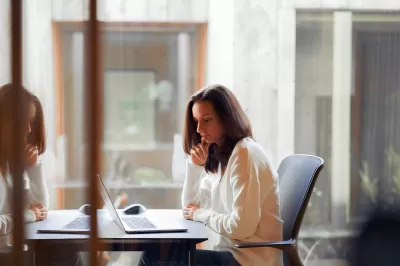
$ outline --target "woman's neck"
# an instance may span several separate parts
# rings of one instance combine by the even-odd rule
[[[220,173],[221,177],[224,176],[226,168],[227,167],[223,168],[221,166],[220,170],[221,168]]]
[[[218,141],[216,143],[217,146],[220,147],[224,144],[225,138],[223,138]]]

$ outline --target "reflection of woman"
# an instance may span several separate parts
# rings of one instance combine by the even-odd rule
[[[251,127],[245,114],[235,96],[226,88],[220,85],[213,85],[198,92],[191,97],[186,110],[186,121],[184,133],[184,151],[192,156],[186,167],[186,174],[182,196],[183,213],[185,218],[206,224],[210,231],[209,240],[207,244],[207,250],[197,250],[196,257],[196,265],[282,265],[282,260],[280,252],[273,249],[238,249],[234,246],[237,241],[247,241],[251,242],[266,241],[280,241],[282,237],[282,221],[279,217],[279,190],[277,174],[272,168],[269,160],[262,147],[253,140]],[[173,249],[167,251],[167,257],[159,257],[164,251],[146,253],[142,260],[143,264],[156,265],[161,261],[173,261],[187,264],[187,257],[181,255],[188,253],[177,247]]]
[[[17,140],[15,139],[16,133],[12,131],[14,122],[12,119],[21,119],[23,121],[22,128],[24,131],[25,150],[24,159],[26,170],[23,176],[25,185],[28,191],[27,200],[27,208],[24,213],[26,222],[33,222],[42,220],[46,218],[49,198],[45,181],[43,177],[41,163],[38,158],[45,150],[45,134],[43,112],[40,102],[37,98],[24,89],[22,89],[21,98],[21,113],[25,117],[17,118],[13,115],[13,99],[15,92],[12,85],[5,85],[0,88],[0,216],[0,234],[4,236],[10,233],[12,220],[11,211],[9,201],[12,188],[12,181],[9,170],[10,168],[10,159],[13,153],[13,145]],[[4,239],[0,241],[0,248],[4,243]]]
[[[9,84],[0,87],[0,249],[6,248],[7,240],[12,231],[12,212],[10,203],[12,188],[12,179],[10,175],[11,161],[14,150],[13,144],[21,141],[25,144],[24,153],[24,166],[25,170],[23,175],[26,192],[26,208],[24,211],[25,222],[29,223],[46,219],[49,200],[49,196],[43,174],[41,161],[38,157],[45,152],[46,146],[46,141],[43,109],[39,99],[24,88],[20,88],[19,99],[20,111],[21,117],[17,117],[14,113],[13,101],[16,97],[16,86]],[[16,139],[16,136],[21,135],[13,131],[15,119],[21,120],[21,128],[23,131],[23,140]],[[50,262],[47,256],[43,256],[40,253],[36,255],[37,262],[42,257],[46,257],[43,262],[50,263],[49,265],[56,265],[56,261]],[[39,265],[46,265],[41,262]],[[72,264],[62,264],[65,265],[74,265]]]

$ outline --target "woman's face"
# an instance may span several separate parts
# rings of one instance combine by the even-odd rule
[[[197,101],[193,106],[192,113],[194,120],[197,124],[197,131],[200,135],[203,141],[209,144],[215,143],[220,146],[224,138],[224,129],[222,124],[211,102],[207,101]]]
[[[26,122],[24,126],[24,137],[25,143],[27,143],[29,134],[30,134],[32,129],[31,126],[35,119],[36,115],[36,108],[34,104],[32,102],[30,105],[29,103],[27,118]]]

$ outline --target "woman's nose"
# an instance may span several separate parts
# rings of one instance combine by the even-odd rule
[[[203,131],[203,128],[201,123],[198,123],[197,128],[197,132],[200,133]]]

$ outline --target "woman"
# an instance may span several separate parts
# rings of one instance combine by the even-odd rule
[[[235,244],[239,241],[257,242],[262,241],[280,241],[282,237],[282,221],[279,217],[279,190],[277,174],[272,168],[269,160],[262,147],[253,140],[251,126],[237,99],[230,90],[220,85],[212,85],[199,91],[192,96],[187,106],[184,133],[184,151],[190,155],[186,168],[186,173],[182,197],[183,214],[185,218],[206,224],[210,232],[209,239],[206,244],[206,250],[197,250],[196,259],[197,265],[282,265],[282,259],[280,251],[266,248],[250,249],[236,249]],[[171,254],[188,254],[181,251],[169,251],[170,258],[162,258],[159,254],[157,259],[152,259],[149,255],[156,256],[157,251],[150,254],[146,253],[142,260],[142,264],[153,265],[159,265],[161,261],[169,259],[179,263],[186,263],[187,256],[171,257]]]
[[[46,140],[43,109],[39,99],[24,88],[19,88],[20,93],[17,95],[17,88],[13,85],[7,84],[0,87],[0,250],[6,248],[10,245],[10,239],[12,231],[12,211],[10,202],[12,190],[12,178],[10,174],[14,149],[13,145],[19,142],[24,143],[24,152],[23,161],[25,170],[23,175],[25,192],[26,206],[24,213],[25,222],[28,223],[46,219],[49,202],[49,195],[43,174],[41,161],[39,157],[46,151]],[[63,263],[71,261],[71,263],[61,265],[76,265],[76,256],[63,256],[59,254],[55,257],[49,258],[47,254],[41,253],[35,255],[36,261],[36,265],[57,265],[57,261]],[[15,120],[21,121],[21,128],[23,131],[23,139],[18,139],[19,134],[13,131]],[[15,114],[13,105],[18,96],[19,111],[20,117]]]
[[[21,110],[25,117],[20,119],[24,121],[22,127],[24,131],[24,141],[25,145],[24,154],[24,161],[26,170],[23,176],[24,180],[24,187],[28,193],[27,198],[27,207],[24,213],[26,223],[44,220],[47,215],[47,208],[49,200],[49,196],[42,172],[41,163],[38,156],[45,152],[46,146],[43,112],[41,105],[38,99],[26,90],[22,88],[20,97],[21,101]],[[9,202],[11,196],[10,193],[12,189],[12,179],[10,175],[10,163],[13,150],[12,146],[15,141],[16,134],[12,131],[13,127],[13,99],[16,91],[10,83],[0,87],[0,215],[0,235],[5,236],[10,234],[12,220],[11,211],[11,206]],[[6,238],[1,236],[0,245],[0,250],[6,243]]]

